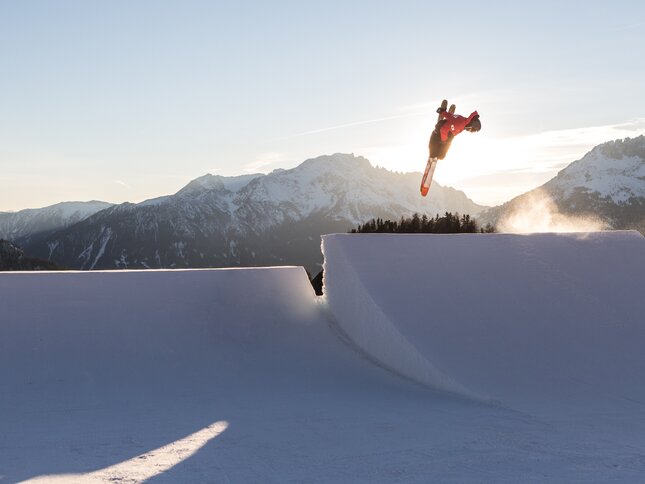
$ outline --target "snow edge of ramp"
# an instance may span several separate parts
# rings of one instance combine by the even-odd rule
[[[471,392],[452,378],[439,370],[418,351],[398,330],[363,286],[359,277],[338,245],[336,238],[343,235],[322,235],[322,243],[324,278],[323,286],[328,308],[343,334],[378,365],[396,374],[433,389],[480,401],[490,402],[491,400]]]

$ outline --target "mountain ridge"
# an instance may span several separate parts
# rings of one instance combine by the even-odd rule
[[[114,205],[107,202],[93,200],[86,202],[71,201],[58,203],[46,207],[33,209],[29,208],[14,212],[0,212],[0,238],[14,240],[28,238],[32,236],[51,232],[74,224],[106,208]]]
[[[366,158],[349,154],[336,153],[309,159],[289,170],[277,170],[265,175],[243,175],[235,178],[208,174],[193,180],[174,194],[133,204],[127,203],[111,206],[28,246],[30,252],[73,268],[86,269],[199,267],[251,265],[302,265],[315,272],[322,262],[319,246],[321,233],[346,232],[358,224],[375,217],[397,218],[417,212],[433,215],[447,211],[474,214],[485,208],[469,200],[464,193],[435,183],[431,197],[423,198],[418,195],[419,174],[401,174],[372,166]]]

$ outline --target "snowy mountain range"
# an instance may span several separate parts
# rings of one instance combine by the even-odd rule
[[[145,201],[138,204],[125,203],[107,208],[45,237],[22,238],[21,244],[29,253],[52,260],[66,267],[84,269],[212,267],[279,265],[303,265],[311,272],[317,271],[321,265],[320,234],[344,232],[374,217],[397,219],[417,213],[433,216],[447,211],[475,215],[485,208],[472,202],[463,192],[434,183],[429,197],[421,198],[418,192],[420,173],[401,174],[372,166],[367,159],[351,154],[335,154],[311,159],[290,170],[278,169],[267,175],[249,175],[234,177],[206,175],[194,180],[175,194]]]
[[[15,241],[31,255],[51,260],[65,267],[83,269],[211,267],[278,265],[303,265],[311,272],[317,272],[322,261],[319,248],[321,234],[346,231],[372,218],[396,219],[416,213],[433,216],[448,211],[476,216],[481,225],[491,223],[503,231],[508,230],[509,220],[523,219],[522,231],[540,231],[538,219],[549,218],[545,231],[561,230],[552,223],[555,218],[579,217],[593,218],[595,226],[583,225],[585,231],[599,228],[636,229],[645,234],[645,136],[608,142],[598,146],[563,170],[549,182],[498,207],[487,209],[474,203],[462,192],[434,183],[429,198],[418,196],[419,173],[400,174],[372,166],[367,159],[351,154],[338,154],[311,159],[290,170],[278,169],[267,175],[257,174],[232,177],[205,175],[192,181],[176,193],[135,204],[112,205],[105,202],[67,202],[40,209],[30,209],[12,213],[0,213],[0,237]]]
[[[529,218],[537,205],[549,211],[548,216],[554,220],[558,217],[574,217],[578,220],[592,220],[598,228],[623,229],[636,229],[645,235],[645,135],[635,138],[629,138],[609,142],[596,146],[581,159],[570,164],[544,185],[515,198],[500,206],[484,211],[479,217],[480,222],[493,224],[503,229],[506,222],[513,217],[521,218],[527,213]],[[529,232],[533,227],[529,224],[526,228]]]
[[[99,201],[91,201],[89,202],[63,202],[48,207],[36,209],[27,209],[16,212],[0,212],[0,238],[14,240],[28,238],[34,235],[44,235],[72,225],[99,211],[112,206],[112,204]]]

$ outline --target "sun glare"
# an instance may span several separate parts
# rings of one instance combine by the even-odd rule
[[[92,472],[80,474],[67,474],[40,476],[24,482],[32,484],[41,483],[63,483],[67,484],[117,481],[142,482],[152,478],[165,472],[193,455],[210,441],[218,436],[228,428],[228,421],[218,421],[201,430],[169,444],[123,462]]]
[[[476,202],[488,205],[500,204],[541,185],[556,175],[559,170],[579,159],[594,146],[610,140],[629,137],[642,130],[645,120],[639,119],[624,124],[542,132],[530,135],[505,138],[490,136],[484,131],[475,134],[461,133],[453,142],[447,157],[436,166],[435,179],[438,183],[462,190]],[[423,172],[428,155],[427,145],[432,127],[404,120],[384,138],[390,143],[359,148],[357,152],[364,155],[374,164],[399,172]]]

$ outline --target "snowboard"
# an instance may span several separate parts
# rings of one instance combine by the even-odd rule
[[[420,191],[422,196],[424,197],[428,194],[429,190],[437,163],[438,159],[435,157],[430,157],[427,162],[425,170],[421,183]]]
[[[428,194],[438,160],[438,158],[434,157],[429,157],[427,163],[421,183],[420,190],[422,196],[424,197]],[[441,120],[441,113],[446,110],[448,104],[448,100],[443,100],[441,106],[437,111],[439,113],[438,122]],[[454,114],[456,107],[453,103],[448,110],[451,114]]]

